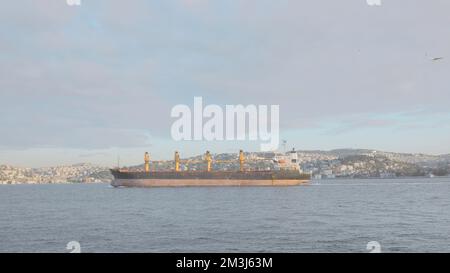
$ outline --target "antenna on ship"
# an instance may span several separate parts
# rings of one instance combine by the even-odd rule
[[[282,140],[283,150],[284,155],[286,152],[286,148],[287,140]]]
[[[117,169],[120,169],[120,155],[118,155],[117,158]]]

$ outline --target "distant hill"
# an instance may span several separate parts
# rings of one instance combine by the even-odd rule
[[[297,151],[299,163],[303,171],[328,178],[341,177],[392,177],[415,176],[445,176],[450,174],[450,154],[440,155],[433,155],[389,152],[366,149],[336,149],[331,151],[311,150],[303,150]],[[75,183],[108,182],[113,179],[108,168],[86,163],[80,163],[71,165],[40,168],[23,168],[4,165],[0,165],[0,184],[31,183]],[[246,152],[246,168],[253,169],[265,170],[274,168],[273,158],[276,154],[272,152]],[[222,153],[213,155],[213,169],[220,170],[235,170],[239,169],[238,157],[237,153]],[[189,164],[182,164],[182,168],[193,170],[205,170],[205,164],[202,160],[202,154],[185,159],[191,160]],[[164,170],[173,169],[173,161],[159,161],[151,163],[151,170]],[[126,167],[131,170],[143,170],[143,164]]]

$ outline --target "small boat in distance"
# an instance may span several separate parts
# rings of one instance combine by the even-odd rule
[[[206,164],[206,170],[195,170],[181,171],[180,166],[181,160],[178,152],[175,152],[174,161],[174,170],[150,171],[150,155],[146,152],[144,156],[145,168],[141,171],[132,171],[117,169],[110,169],[114,179],[111,183],[112,186],[117,187],[178,187],[201,186],[294,186],[308,183],[311,177],[310,174],[302,173],[298,164],[297,153],[293,149],[286,158],[281,159],[278,157],[273,161],[279,166],[279,170],[245,170],[244,167],[245,158],[242,149],[239,153],[239,163],[240,169],[235,171],[221,170],[211,170],[212,157],[209,151],[206,152],[203,160]]]

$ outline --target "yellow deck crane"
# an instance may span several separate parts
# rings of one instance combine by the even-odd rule
[[[240,150],[239,155],[240,171],[243,172],[244,170],[244,164],[245,158],[243,150]]]
[[[197,163],[206,162],[207,166],[206,172],[210,172],[212,168],[212,164],[213,160],[210,151],[206,151],[203,159],[194,159],[196,160],[190,159],[184,160],[180,159],[180,155],[178,151],[175,151],[174,156],[174,168],[176,172],[180,172],[180,164],[185,164],[185,168],[189,168],[189,164]],[[243,172],[244,170],[245,156],[243,150],[240,150],[238,159],[239,161],[240,171]],[[150,156],[148,152],[145,152],[144,156],[145,168],[145,172],[150,172]],[[219,163],[232,163],[236,160],[214,160],[214,162]],[[167,162],[168,161],[151,161],[155,164]],[[155,166],[156,169],[156,164]]]
[[[180,171],[180,156],[178,151],[176,151],[174,156],[175,166],[175,171],[178,172]]]
[[[150,170],[150,156],[148,152],[145,152],[144,157],[145,167],[145,171],[147,174]]]
[[[205,160],[207,163],[207,172],[210,172],[211,170],[211,165],[212,159],[211,155],[209,151],[206,151],[205,156]]]

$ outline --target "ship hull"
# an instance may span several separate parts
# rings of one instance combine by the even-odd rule
[[[116,179],[112,181],[111,185],[115,187],[202,187],[215,187],[236,186],[241,187],[262,186],[295,186],[308,183],[309,180],[293,180],[289,179],[277,180],[246,180],[226,179],[221,180],[201,179]]]
[[[308,183],[311,177],[307,174],[302,174],[297,171],[246,171],[242,172],[236,171],[213,171],[209,172],[195,171],[175,172],[171,171],[151,172],[131,172],[116,170],[110,170],[115,179],[110,184],[115,187],[174,187],[207,186],[295,186]]]

